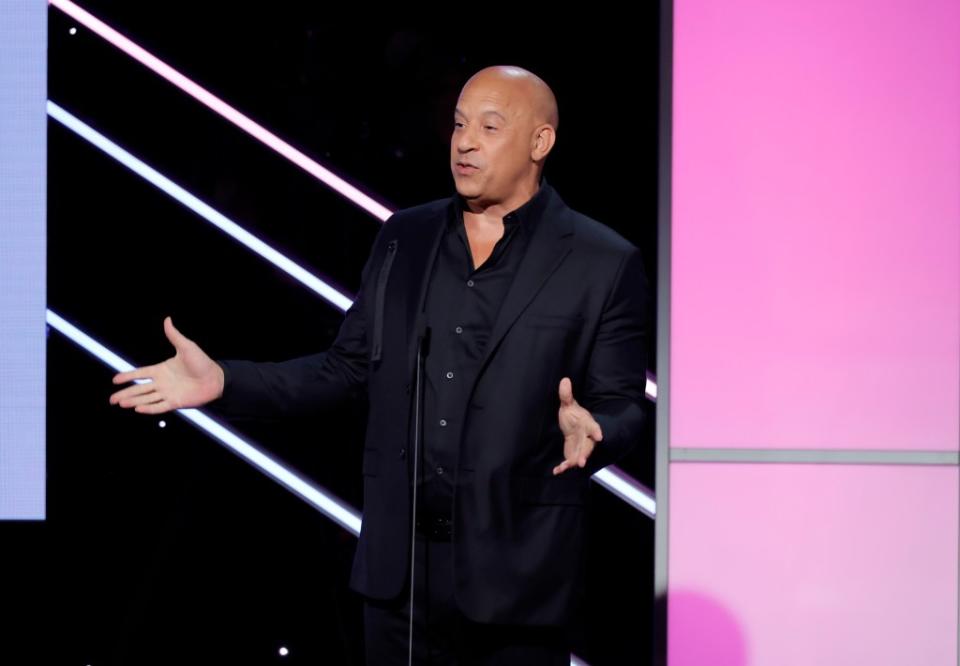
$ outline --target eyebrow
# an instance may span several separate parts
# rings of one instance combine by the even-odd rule
[[[504,115],[497,111],[491,110],[486,110],[479,115],[483,116],[494,115],[498,117],[504,121],[502,122],[508,122],[508,119]],[[456,107],[454,115],[459,115],[465,118],[468,117],[458,108]]]

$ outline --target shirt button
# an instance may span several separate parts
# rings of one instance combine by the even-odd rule
[[[447,425],[447,421],[444,419],[440,419],[439,421],[439,425],[442,427],[444,427]]]
[[[443,475],[445,471],[443,467],[442,466],[438,466],[436,469],[436,473],[439,475]]]
[[[468,287],[473,287],[474,285],[474,281],[471,279],[466,282]]]
[[[457,334],[461,334],[463,332],[463,328],[461,326],[457,326],[455,329],[455,331]]]
[[[445,375],[447,379],[451,379],[454,377],[454,373],[452,371],[448,371]]]

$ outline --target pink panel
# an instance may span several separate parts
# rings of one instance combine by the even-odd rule
[[[668,662],[670,666],[852,666],[956,666],[958,619],[958,516],[960,472],[957,467],[923,467],[783,465],[741,465],[673,463],[670,476]]]
[[[956,450],[960,441],[960,103],[960,1],[864,0],[781,2],[766,0],[675,0],[671,337],[671,444],[686,447],[813,447]]]

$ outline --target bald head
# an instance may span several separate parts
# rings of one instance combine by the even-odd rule
[[[522,68],[511,66],[487,67],[473,75],[463,87],[457,102],[454,131],[451,140],[451,167],[458,191],[475,211],[488,210],[510,212],[536,194],[545,160],[555,143],[558,114],[556,99],[551,89],[541,78]]]
[[[512,66],[491,66],[479,71],[470,78],[464,86],[464,91],[472,84],[479,84],[491,86],[500,86],[511,89],[514,94],[529,105],[532,116],[536,124],[550,124],[555,130],[559,123],[558,109],[555,95],[549,86],[537,75],[520,67]]]

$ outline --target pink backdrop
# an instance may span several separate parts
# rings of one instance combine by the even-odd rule
[[[670,446],[699,448],[838,449],[956,452],[960,446],[960,2],[953,0],[782,0],[675,0],[671,270]],[[848,666],[852,664],[957,666],[959,471],[957,466],[911,466],[671,463],[668,518],[669,662],[671,666]]]

